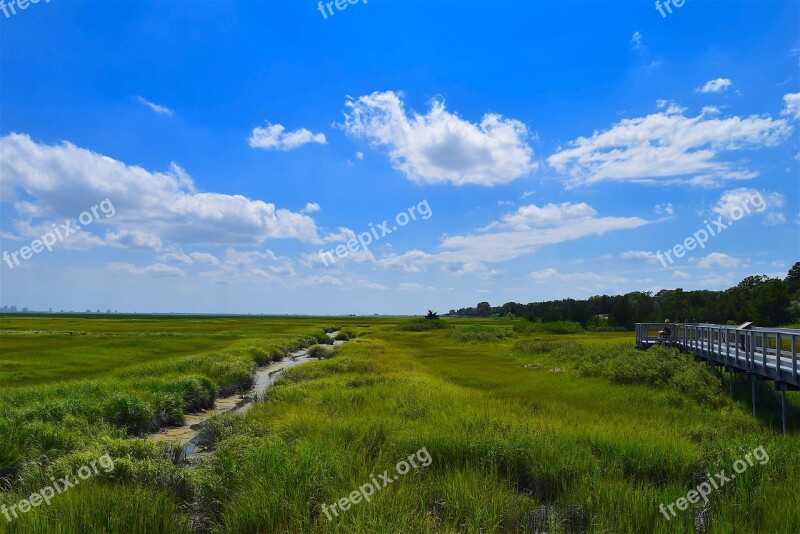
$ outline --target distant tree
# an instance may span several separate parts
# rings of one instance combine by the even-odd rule
[[[477,306],[477,315],[483,317],[489,316],[491,312],[491,307],[489,303],[487,302],[480,302]]]
[[[631,329],[635,321],[632,315],[632,310],[627,298],[623,297],[614,307],[609,317],[609,322],[611,325]]]
[[[795,263],[788,273],[784,281],[787,285],[790,293],[794,293],[800,290],[800,261]]]
[[[426,319],[438,319],[438,314],[435,312],[431,310],[428,310],[426,317]]]

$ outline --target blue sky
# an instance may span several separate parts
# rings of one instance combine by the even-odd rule
[[[41,309],[227,313],[423,313],[428,307],[442,312],[488,300],[492,305],[666,288],[723,289],[754,273],[782,276],[800,256],[800,3],[788,1],[728,2],[689,0],[663,17],[652,2],[362,1],[322,14],[314,1],[246,2],[86,2],[44,0],[0,17],[0,250],[0,304]],[[426,215],[397,226],[396,215],[412,208]],[[318,253],[339,247],[345,251],[331,263]],[[54,235],[68,219],[80,231]],[[371,234],[367,250],[351,238]],[[370,233],[386,220],[390,234]]]

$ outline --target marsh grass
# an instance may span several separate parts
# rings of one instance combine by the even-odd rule
[[[69,469],[107,450],[119,467],[113,473],[93,481],[12,525],[14,532],[217,532],[694,532],[696,516],[689,510],[667,523],[658,507],[685,495],[705,473],[727,469],[746,452],[762,444],[771,457],[713,496],[705,519],[708,532],[800,532],[800,511],[796,505],[795,486],[800,476],[800,441],[796,433],[785,438],[749,415],[747,405],[720,397],[721,379],[687,356],[666,352],[628,352],[634,337],[629,333],[523,334],[510,338],[485,332],[506,327],[493,320],[447,320],[456,328],[406,331],[407,319],[356,319],[373,325],[368,334],[337,349],[336,357],[290,368],[244,416],[229,414],[211,419],[203,433],[216,452],[197,467],[185,469],[168,448],[126,435],[127,429],[104,418],[102,397],[110,392],[132,395],[152,405],[155,394],[170,396],[185,407],[184,393],[201,402],[206,389],[192,377],[205,376],[216,384],[240,368],[222,366],[215,375],[205,373],[217,359],[256,365],[245,347],[261,345],[251,339],[188,365],[183,357],[109,374],[106,380],[20,388],[0,399],[0,430],[11,433],[13,445],[0,450],[14,490],[0,494],[0,502],[10,502],[37,488],[47,473]],[[433,464],[410,471],[376,494],[329,521],[320,508],[333,503],[424,446]],[[37,327],[91,330],[79,325]],[[789,398],[793,410],[799,406],[794,393]]]

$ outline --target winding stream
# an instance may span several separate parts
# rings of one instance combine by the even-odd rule
[[[201,457],[209,453],[196,444],[201,424],[214,416],[232,411],[244,414],[252,406],[286,369],[313,360],[308,354],[308,349],[302,349],[289,354],[284,360],[256,369],[254,386],[246,393],[216,399],[213,408],[198,413],[186,414],[184,425],[177,427],[170,427],[162,429],[148,438],[154,441],[175,443],[183,445],[186,459]],[[332,339],[336,337],[338,330],[327,334]],[[345,341],[337,340],[332,343],[338,345],[345,343]]]

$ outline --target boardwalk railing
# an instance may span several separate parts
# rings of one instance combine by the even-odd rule
[[[677,347],[682,351],[692,353],[699,358],[724,366],[729,369],[753,374],[763,379],[774,380],[779,388],[800,389],[800,366],[798,362],[798,352],[800,352],[800,329],[758,328],[742,329],[732,326],[697,323],[677,323],[672,325],[671,334],[667,337],[659,336],[658,331],[663,329],[663,323],[636,323],[636,346],[643,349],[662,343]]]
[[[746,328],[723,325],[696,323],[679,323],[671,325],[671,333],[665,337],[658,332],[663,330],[664,323],[636,323],[636,348],[646,349],[657,344],[664,344],[678,348],[683,352],[689,352],[713,365],[724,366],[730,374],[730,388],[733,395],[733,372],[745,373],[751,383],[753,415],[756,416],[756,380],[772,380],[781,397],[782,432],[787,433],[786,390],[800,390],[800,368],[798,361],[800,330],[775,328]]]

